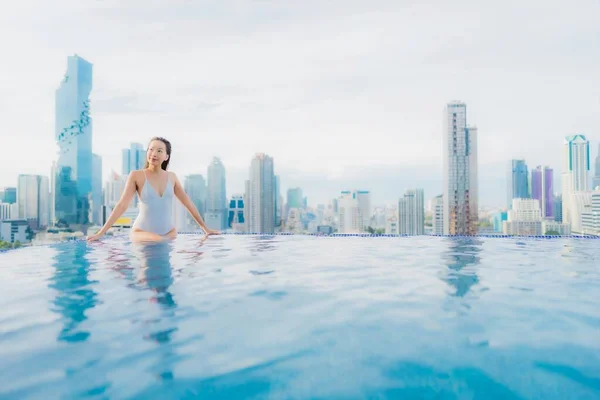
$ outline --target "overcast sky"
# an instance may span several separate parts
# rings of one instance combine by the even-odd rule
[[[596,156],[600,134],[600,4],[599,0],[555,1],[540,0],[491,2],[472,1],[332,0],[265,0],[211,1],[89,0],[32,1],[20,0],[0,4],[0,134],[4,140],[0,186],[15,186],[18,173],[48,174],[57,149],[54,139],[54,95],[65,72],[68,55],[78,54],[94,64],[92,106],[94,151],[104,157],[104,174],[121,169],[120,150],[133,141],[145,143],[153,135],[166,136],[174,145],[172,169],[181,176],[205,171],[213,155],[222,158],[228,172],[228,192],[242,192],[252,154],[263,151],[274,157],[276,168],[282,177],[282,188],[301,182],[310,200],[324,201],[354,182],[369,185],[369,175],[378,174],[371,187],[375,201],[395,201],[407,188],[423,181],[429,198],[441,192],[442,166],[441,156],[443,112],[446,102],[457,99],[467,103],[467,123],[478,126],[481,202],[504,204],[506,164],[512,158],[525,158],[530,166],[547,163],[560,173],[563,136],[582,132],[592,141]]]

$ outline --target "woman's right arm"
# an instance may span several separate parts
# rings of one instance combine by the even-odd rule
[[[137,187],[136,180],[136,171],[132,171],[129,175],[124,189],[120,199],[112,211],[108,219],[104,225],[98,233],[88,238],[90,241],[99,239],[103,235],[110,229],[117,219],[121,217],[122,215],[127,209],[136,192]]]

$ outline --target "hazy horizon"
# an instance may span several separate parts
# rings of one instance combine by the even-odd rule
[[[95,65],[91,107],[94,151],[102,156],[104,181],[112,170],[121,171],[121,149],[136,141],[145,144],[152,135],[169,137],[174,147],[172,168],[181,178],[190,173],[205,173],[212,156],[220,156],[227,170],[228,194],[242,193],[251,159],[257,151],[273,156],[283,195],[288,187],[301,185],[311,204],[325,202],[349,186],[372,190],[374,203],[395,203],[407,188],[422,187],[428,199],[442,192],[442,155],[443,111],[447,102],[458,99],[467,103],[467,122],[478,127],[480,205],[497,206],[505,205],[507,164],[511,158],[525,159],[530,167],[547,164],[555,170],[555,191],[559,191],[563,137],[583,133],[591,141],[593,159],[597,154],[600,135],[600,27],[596,22],[600,4],[592,0],[579,2],[577,8],[560,1],[505,2],[492,8],[470,1],[422,3],[409,1],[305,1],[301,3],[186,1],[107,1],[86,3],[69,0],[53,2],[27,1],[0,6],[0,42],[4,50],[3,72],[0,76],[0,134],[11,142],[4,168],[0,168],[0,187],[16,186],[18,173],[48,174],[57,148],[54,138],[54,94],[66,70],[67,57],[76,53]]]

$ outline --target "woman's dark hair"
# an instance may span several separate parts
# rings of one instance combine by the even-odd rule
[[[160,141],[164,143],[166,148],[166,152],[168,156],[167,160],[163,161],[161,165],[161,168],[166,171],[170,161],[171,157],[171,143],[166,139],[162,137],[153,137],[150,141],[149,143],[156,140],[156,141]],[[149,168],[149,163],[146,155],[146,159],[144,169]]]

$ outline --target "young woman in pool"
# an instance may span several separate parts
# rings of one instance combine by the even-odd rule
[[[89,242],[97,240],[105,234],[115,222],[127,209],[136,192],[139,197],[139,213],[130,231],[132,241],[141,242],[169,240],[175,238],[177,234],[173,219],[173,201],[174,197],[180,200],[200,226],[205,231],[206,236],[218,234],[220,232],[208,228],[202,219],[197,209],[184,190],[176,175],[172,172],[167,171],[171,153],[171,145],[169,141],[160,137],[155,137],[150,140],[146,155],[146,163],[143,170],[132,171],[128,177],[122,196],[105,224],[97,234],[88,237]]]

